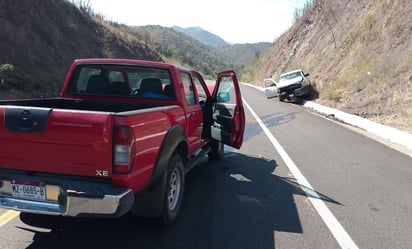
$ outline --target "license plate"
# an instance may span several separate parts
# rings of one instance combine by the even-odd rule
[[[31,181],[13,180],[11,182],[12,192],[12,196],[14,197],[27,199],[42,200],[46,200],[46,188],[44,183]]]

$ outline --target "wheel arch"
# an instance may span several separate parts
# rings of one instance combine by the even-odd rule
[[[182,161],[185,162],[188,149],[188,142],[183,127],[177,125],[172,127],[171,127],[167,133],[161,148],[156,162],[154,168],[151,180],[145,190],[135,195],[135,202],[132,209],[134,215],[152,218],[160,216],[163,210],[163,201],[166,188],[167,168],[170,160],[175,153],[177,153],[182,157]]]
[[[182,126],[175,125],[170,128],[166,135],[163,143],[160,149],[157,160],[155,164],[151,180],[148,186],[149,189],[157,185],[157,184],[167,170],[168,163],[173,154],[178,152],[184,162],[188,151],[188,141],[184,130]]]

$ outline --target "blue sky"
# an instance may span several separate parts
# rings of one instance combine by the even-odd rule
[[[219,36],[228,42],[235,43],[243,43],[272,42],[292,25],[294,10],[302,7],[307,0],[210,0],[204,1],[182,0],[151,0],[147,1],[125,0],[90,0],[90,4],[95,11],[112,20],[131,26],[158,25],[169,27],[173,26],[188,27],[198,26],[206,30]]]

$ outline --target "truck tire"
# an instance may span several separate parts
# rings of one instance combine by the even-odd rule
[[[185,179],[184,170],[184,166],[182,158],[179,154],[174,154],[168,164],[166,184],[166,189],[163,202],[163,210],[160,219],[161,224],[165,226],[169,226],[174,223],[180,211],[182,204],[183,200]]]
[[[223,158],[224,152],[224,144],[218,141],[214,140],[211,144],[211,149],[208,155],[209,160],[218,160]]]

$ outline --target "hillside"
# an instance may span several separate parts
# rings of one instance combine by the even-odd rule
[[[231,62],[216,52],[216,50],[205,45],[193,38],[187,35],[170,28],[154,25],[147,26],[131,27],[130,28],[129,32],[146,44],[152,49],[162,54],[165,61],[178,64],[199,70],[201,72],[208,77],[214,78],[217,74],[220,71],[232,69],[237,70],[241,69],[240,65]]]
[[[301,68],[311,73],[311,82],[319,94],[318,102],[386,124],[412,132],[412,44],[411,40],[412,26],[410,14],[412,10],[412,3],[408,0],[381,0],[375,1],[361,0],[357,1],[317,0],[313,8],[306,12],[304,16],[286,33],[281,36],[259,59],[251,68],[255,68],[250,75],[256,84],[261,84],[262,78],[271,77],[277,79],[280,73],[297,68]]]
[[[199,27],[179,28],[181,27],[173,26],[172,29],[179,32],[191,37],[215,51],[220,57],[227,61],[231,62],[235,65],[234,69],[238,69],[239,73],[243,73],[243,67],[251,64],[255,61],[262,51],[271,46],[271,43],[263,42],[259,43],[247,44],[237,44],[231,45],[226,42],[220,37],[205,30]]]
[[[234,53],[243,55],[242,59],[236,59],[228,52],[221,52],[185,34],[166,27],[157,26],[131,27],[111,21],[107,21],[103,15],[95,13],[87,1],[49,0],[35,0],[26,2],[6,0],[0,0],[0,24],[2,28],[2,38],[0,42],[0,99],[33,97],[42,96],[53,96],[59,93],[68,67],[74,59],[96,57],[145,59],[150,60],[170,62],[196,69],[204,74],[208,78],[214,78],[219,71],[231,69],[236,70],[240,76],[244,65],[252,62],[256,56],[255,48],[251,46],[245,46],[245,52],[235,48]],[[201,32],[224,42],[220,37],[198,28]],[[81,4],[76,7],[73,3]]]
[[[217,48],[228,47],[231,45],[225,41],[220,37],[209,32],[199,27],[194,27],[182,28],[177,26],[173,26],[172,29],[179,32],[183,33],[195,39],[208,46],[212,48]]]
[[[82,12],[67,1],[55,0],[34,0],[25,2],[6,0],[0,0],[0,22],[2,33],[2,38],[0,44],[0,76],[1,80],[0,91],[0,98],[17,97],[26,97],[42,95],[54,95],[59,92],[67,70],[73,59],[89,57],[113,57],[134,58],[154,60],[161,60],[160,56],[133,37],[122,36],[100,23],[94,18]]]
[[[225,47],[217,48],[218,53],[222,56],[230,61],[236,62],[238,64],[245,66],[252,64],[259,56],[263,51],[271,46],[271,43],[263,42],[262,43],[246,44],[233,44],[235,45]]]

